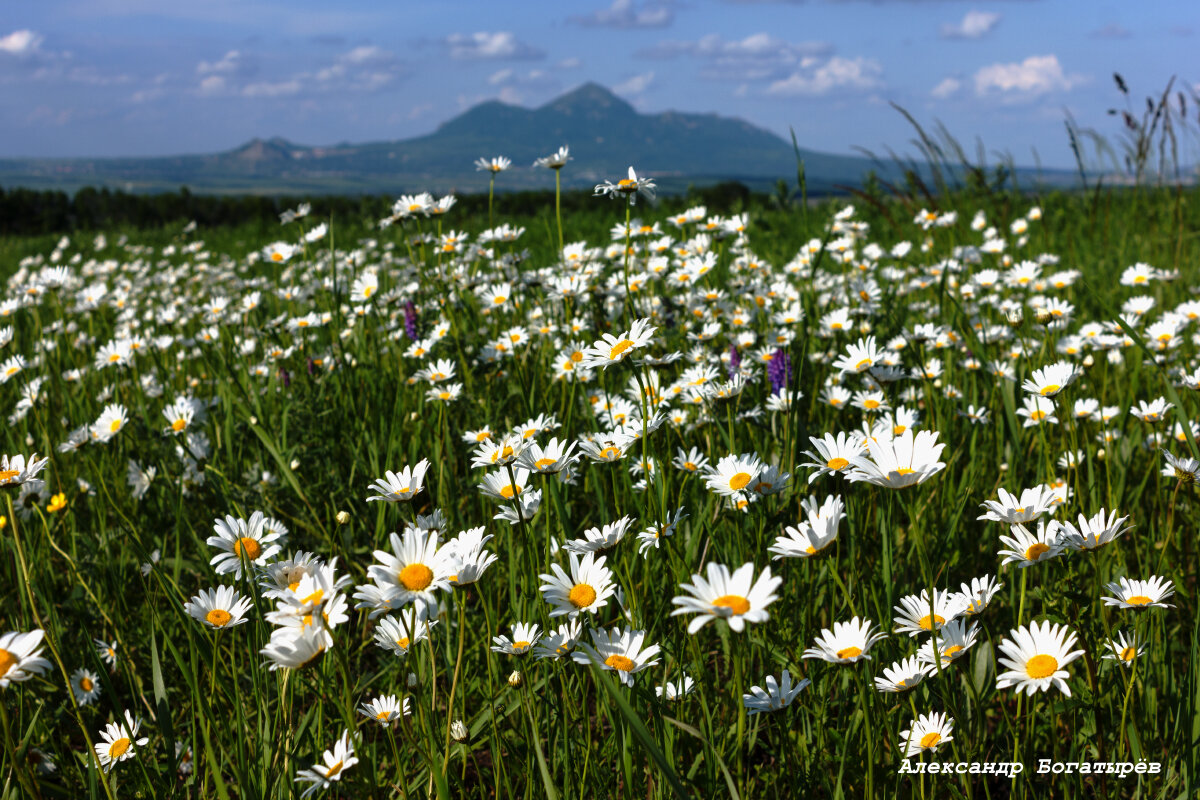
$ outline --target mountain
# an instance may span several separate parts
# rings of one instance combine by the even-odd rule
[[[0,160],[0,186],[58,187],[72,189],[89,184],[145,192],[185,186],[204,192],[291,193],[392,193],[424,191],[486,192],[489,176],[474,169],[476,158],[503,155],[513,159],[513,169],[497,177],[500,189],[546,188],[554,184],[549,171],[529,167],[535,159],[568,144],[573,160],[561,173],[565,187],[585,187],[624,176],[629,165],[654,178],[666,189],[736,179],[763,188],[782,178],[795,181],[796,163],[792,145],[773,133],[736,118],[669,111],[645,115],[601,85],[587,83],[533,110],[492,100],[476,105],[424,136],[402,140],[318,147],[296,144],[282,138],[255,139],[233,150],[215,154],[144,158]],[[811,192],[829,191],[836,184],[857,184],[875,164],[864,158],[801,150]]]

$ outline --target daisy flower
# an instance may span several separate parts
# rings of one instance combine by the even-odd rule
[[[1023,691],[1030,695],[1037,691],[1044,691],[1053,686],[1070,698],[1071,693],[1066,681],[1070,674],[1063,668],[1084,654],[1084,650],[1071,650],[1076,644],[1076,636],[1066,625],[1052,625],[1048,620],[1039,625],[1036,621],[1027,626],[1023,626],[1011,631],[1010,638],[1001,642],[997,648],[1003,655],[998,661],[1009,670],[998,675],[996,685],[998,689],[1016,686],[1018,692]]]
[[[388,616],[379,621],[374,634],[375,641],[382,648],[398,656],[407,655],[411,648],[427,638],[432,628],[438,624],[438,620],[430,618],[427,614],[434,609],[421,609],[414,606],[403,610],[396,616]]]
[[[536,159],[532,166],[559,170],[572,158],[569,154],[569,147],[564,145],[554,153],[548,156]]]
[[[217,519],[214,524],[215,535],[208,537],[205,543],[222,551],[212,558],[210,562],[218,574],[234,573],[235,579],[241,579],[243,560],[262,568],[280,552],[281,548],[277,541],[281,536],[280,532],[266,530],[264,513],[255,510],[248,521],[228,515],[223,519]]]
[[[1142,609],[1154,607],[1169,608],[1174,606],[1163,601],[1175,594],[1172,582],[1152,575],[1148,580],[1130,580],[1123,577],[1114,582],[1106,584],[1106,589],[1114,595],[1102,597],[1103,603],[1125,609]]]
[[[1065,548],[1060,539],[1060,523],[1053,521],[1038,520],[1036,535],[1023,525],[1015,524],[1010,527],[1011,535],[999,537],[1001,541],[1008,549],[1001,549],[998,554],[1004,556],[1002,564],[1015,563],[1024,568],[1050,560],[1062,554]]]
[[[117,648],[117,641],[107,642],[101,639],[94,639],[93,642],[97,652],[97,656],[115,670],[117,658],[116,652]]]
[[[359,712],[369,719],[376,720],[383,728],[388,728],[392,722],[398,721],[404,716],[411,715],[410,701],[406,697],[401,704],[395,695],[383,695],[369,702],[363,702],[358,708]]]
[[[801,658],[819,658],[835,664],[850,664],[865,659],[870,659],[868,652],[873,645],[887,636],[876,630],[876,626],[870,620],[854,617],[850,622],[835,622],[832,630],[824,628],[815,640],[815,646],[804,651]]]
[[[614,522],[609,523],[600,528],[591,528],[584,531],[584,538],[566,542],[562,548],[568,551],[581,554],[589,552],[597,552],[609,549],[616,546],[625,535],[633,520],[628,515]]]
[[[726,565],[710,562],[706,567],[707,578],[697,574],[693,575],[691,584],[679,584],[687,594],[674,597],[671,603],[680,607],[671,612],[671,616],[693,613],[700,613],[688,624],[688,634],[694,634],[710,620],[720,618],[726,620],[733,631],[741,633],[746,622],[761,623],[769,618],[765,608],[777,598],[775,591],[783,581],[781,577],[772,577],[769,566],[755,580],[753,563],[747,562],[731,573]]]
[[[629,166],[627,173],[628,177],[620,180],[615,184],[609,181],[595,186],[594,195],[599,196],[608,195],[614,198],[627,197],[631,205],[636,203],[637,194],[641,194],[650,199],[654,198],[656,186],[652,180],[644,177],[638,177],[633,167]]]
[[[539,625],[519,622],[512,625],[512,639],[504,635],[500,635],[493,638],[494,645],[491,649],[495,652],[518,656],[527,654],[536,645],[541,635]]]
[[[978,637],[979,624],[973,621],[968,628],[966,619],[961,617],[946,624],[918,650],[917,657],[922,663],[933,665],[931,669],[935,670],[939,664],[944,667],[962,657],[975,643]]]
[[[50,662],[40,656],[41,650],[40,645],[44,636],[44,630],[36,629],[26,633],[9,631],[0,637],[0,689],[6,689],[13,683],[26,681],[34,675],[44,672],[50,668]]]
[[[87,706],[96,700],[101,693],[98,675],[85,668],[79,668],[72,673],[70,680],[71,689],[79,706]]]
[[[1179,458],[1164,450],[1163,455],[1166,464],[1163,468],[1161,474],[1166,477],[1178,479],[1186,483],[1196,483],[1200,476],[1200,461],[1186,456]]]
[[[90,428],[90,435],[93,442],[100,443],[107,443],[126,426],[128,419],[128,414],[124,406],[120,404],[109,404],[105,408],[98,419]]]
[[[915,435],[910,428],[901,436],[889,439],[877,439],[869,441],[867,453],[851,459],[851,470],[846,477],[850,482],[867,481],[887,488],[902,488],[921,483],[944,468],[945,464],[937,460],[945,447],[945,443],[937,443],[938,432],[925,430]]]
[[[294,669],[303,669],[314,665],[324,654],[330,645],[330,636],[323,626],[307,625],[298,627],[278,627],[272,632],[269,642],[260,652],[270,663],[269,670],[274,671],[281,668]]]
[[[873,678],[878,692],[897,693],[909,690],[916,687],[928,677],[932,668],[928,665],[921,662],[917,656],[911,656],[883,669],[883,677]]]
[[[477,486],[483,494],[496,500],[511,501],[517,498],[525,491],[529,476],[529,470],[520,468],[512,470],[511,476],[507,469],[484,475],[484,481]]]
[[[971,584],[962,583],[959,595],[960,600],[963,605],[965,614],[969,616],[977,615],[986,609],[994,596],[1003,585],[998,582],[996,578],[990,575],[972,579]]]
[[[1069,521],[1061,523],[1060,536],[1059,540],[1065,547],[1076,550],[1094,550],[1132,529],[1134,525],[1124,525],[1128,516],[1118,517],[1116,511],[1108,513],[1102,508],[1090,520],[1081,513],[1078,517],[1079,528]]]
[[[530,471],[545,474],[555,474],[574,465],[580,457],[574,452],[579,443],[573,442],[568,444],[565,440],[560,442],[557,438],[552,438],[544,448],[535,442],[530,442],[527,448],[522,451],[516,461],[519,466]]]
[[[675,701],[693,692],[695,688],[695,682],[690,676],[684,675],[680,681],[674,682],[668,682],[663,685],[655,687],[656,697],[670,701]]]
[[[1138,405],[1130,407],[1130,413],[1147,423],[1157,423],[1163,421],[1167,412],[1175,406],[1161,397],[1155,399],[1149,403],[1139,400]]]
[[[538,659],[556,658],[562,658],[572,653],[583,633],[582,623],[579,617],[575,617],[542,637],[534,648],[533,654]]]
[[[845,477],[852,460],[861,456],[865,451],[858,439],[842,431],[836,435],[827,432],[821,439],[810,437],[810,441],[817,452],[805,451],[804,454],[813,460],[800,466],[815,467],[818,471],[809,476],[808,483],[811,484],[824,475],[837,473]]]
[[[507,170],[511,167],[512,163],[511,159],[503,156],[497,156],[490,159],[480,157],[474,163],[477,171],[487,171],[495,173]]]
[[[646,556],[649,549],[659,549],[662,540],[673,535],[680,521],[689,517],[682,506],[668,514],[665,522],[658,524],[652,524],[637,534],[639,554]]]
[[[307,798],[322,790],[327,788],[340,779],[345,770],[357,764],[358,760],[354,754],[354,746],[349,733],[347,729],[331,750],[325,751],[322,756],[323,763],[314,764],[313,768],[297,771],[296,783],[310,783],[300,797]]]
[[[649,343],[657,327],[650,325],[650,318],[635,320],[629,330],[617,336],[603,333],[601,339],[594,342],[593,346],[584,350],[581,366],[586,369],[598,367],[606,368],[621,361],[630,354]]]
[[[720,459],[714,467],[709,467],[705,479],[706,486],[710,491],[723,496],[740,496],[763,469],[763,464],[755,454],[744,454],[737,456],[731,454]]]
[[[865,372],[878,363],[882,355],[876,345],[876,340],[874,336],[869,336],[865,338],[860,338],[857,343],[848,344],[846,353],[840,358],[833,362],[833,367],[840,370],[843,375]]]
[[[1023,490],[1018,498],[1003,488],[998,489],[998,501],[984,501],[981,506],[986,512],[976,519],[996,521],[1011,524],[1021,524],[1034,521],[1053,508],[1052,494],[1044,484],[1030,489]]]
[[[49,458],[38,460],[36,452],[27,458],[21,454],[12,456],[0,455],[0,486],[17,486],[28,483],[33,482],[48,464]],[[39,480],[32,484],[36,488],[40,488],[42,482]]]
[[[218,630],[236,626],[248,621],[244,615],[252,606],[252,599],[240,597],[232,586],[221,586],[214,589],[203,590],[184,605],[184,611],[211,629]]]
[[[582,612],[595,613],[606,606],[608,598],[616,591],[611,572],[605,565],[605,556],[596,558],[594,552],[587,552],[581,561],[575,552],[569,552],[570,576],[557,564],[551,564],[551,574],[540,574],[539,578],[545,582],[539,589],[546,601],[555,607],[550,613],[551,617],[566,615],[575,616]]]
[[[1057,424],[1058,420],[1054,413],[1054,404],[1052,400],[1036,395],[1025,397],[1021,408],[1016,409],[1016,415],[1024,418],[1023,427],[1030,427],[1044,423]]]
[[[893,608],[896,613],[894,633],[908,633],[912,638],[922,633],[936,631],[962,614],[964,610],[958,594],[934,589],[932,601],[927,590],[923,590],[919,595],[910,595],[900,598],[900,604]]]
[[[369,602],[359,602],[358,608],[373,608],[372,617],[392,608],[397,608],[413,603],[425,609],[436,605],[435,591],[450,591],[449,579],[455,566],[452,551],[444,547],[439,548],[439,533],[435,530],[424,531],[411,529],[405,531],[402,537],[394,532],[390,536],[391,552],[376,550],[373,555],[377,563],[368,568],[368,576],[381,591],[386,602],[373,605]],[[360,585],[353,598],[365,601],[378,600],[372,594],[363,592],[364,586]]]
[[[933,712],[919,717],[902,736],[901,743],[905,753],[905,758],[911,758],[922,754],[927,751],[935,751],[941,745],[952,740],[953,719],[943,713]]]
[[[140,728],[141,721],[134,718],[127,709],[124,714],[124,724],[108,723],[100,734],[101,740],[94,745],[94,750],[101,767],[107,773],[119,762],[133,758],[136,754],[135,746],[140,747],[148,743],[149,737],[136,738]]]
[[[765,687],[752,686],[749,694],[743,694],[742,701],[748,715],[781,710],[792,702],[799,693],[810,685],[811,681],[806,678],[794,683],[789,671],[785,669],[779,679],[769,674],[764,681]]]
[[[411,499],[422,490],[424,477],[430,465],[428,459],[423,459],[414,466],[406,466],[398,473],[387,471],[384,479],[377,479],[369,488],[375,490],[377,494],[367,498],[367,502],[383,500],[391,502],[406,502]]]
[[[1105,644],[1112,652],[1106,653],[1101,657],[1106,660],[1113,660],[1127,667],[1132,666],[1133,661],[1145,653],[1146,648],[1144,644],[1139,643],[1136,633],[1132,634],[1127,640],[1124,632],[1118,632],[1115,639],[1106,640]]]
[[[1079,374],[1078,368],[1069,362],[1059,361],[1044,368],[1034,370],[1030,378],[1024,381],[1022,387],[1026,392],[1043,397],[1053,397],[1076,380]]]
[[[580,440],[579,445],[580,452],[594,462],[614,462],[623,458],[632,444],[637,441],[637,437],[631,433],[613,431],[593,440]]]
[[[625,686],[632,686],[634,674],[659,663],[657,656],[661,650],[658,645],[643,646],[646,632],[642,630],[622,630],[616,626],[607,631],[601,629],[591,631],[593,646],[586,643],[581,643],[579,649],[573,652],[572,656],[575,661],[582,664],[594,663],[603,670],[616,672],[619,679]]]

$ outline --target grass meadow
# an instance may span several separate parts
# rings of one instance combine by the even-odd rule
[[[0,403],[7,417],[0,466],[0,704],[3,740],[0,798],[846,797],[851,798],[1194,798],[1200,761],[1200,617],[1196,616],[1200,197],[1194,188],[1131,188],[1048,194],[974,190],[707,209],[660,197],[631,172],[584,212],[508,217],[502,193],[472,215],[439,197],[402,197],[386,220],[326,220],[298,209],[267,234],[246,228],[104,231],[4,242]],[[955,774],[929,774],[932,764],[967,764]]]

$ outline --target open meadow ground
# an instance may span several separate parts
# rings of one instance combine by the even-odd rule
[[[1200,764],[1200,616],[1196,615],[1200,384],[1200,196],[1195,189],[1127,189],[1050,196],[961,190],[915,200],[866,197],[810,205],[760,198],[719,208],[655,199],[632,173],[584,211],[507,213],[505,195],[472,210],[427,196],[403,197],[387,219],[333,220],[299,209],[274,226],[90,231],[0,242],[0,405],[7,416],[0,467],[0,705],[3,741],[0,798],[564,797],[1195,798]]]

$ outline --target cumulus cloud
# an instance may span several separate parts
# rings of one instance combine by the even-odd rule
[[[972,10],[967,12],[961,21],[956,23],[945,23],[940,28],[940,34],[943,38],[952,39],[980,39],[992,31],[1000,21],[1001,15],[997,13]]]
[[[649,49],[641,51],[639,55],[646,58],[669,59],[685,56],[695,58],[703,63],[699,73],[705,79],[761,82],[781,80],[789,76],[799,69],[813,67],[832,52],[832,45],[819,41],[789,42],[762,31],[737,40],[728,40],[718,34],[710,34],[693,41],[664,41]]]
[[[451,58],[459,60],[530,60],[544,58],[544,52],[517,39],[514,33],[507,31],[479,32],[467,34],[458,33],[448,36],[443,42]]]
[[[612,92],[626,97],[639,95],[646,91],[654,81],[655,71],[649,71],[631,77],[612,87]]]
[[[247,71],[247,64],[239,50],[230,50],[226,54],[216,61],[200,61],[196,68],[197,75],[229,75]]]
[[[339,54],[314,71],[302,71],[288,76],[256,78],[257,67],[237,50],[228,51],[219,60],[201,61],[195,70],[200,79],[195,88],[197,94],[204,96],[238,95],[251,98],[272,98],[345,91],[370,93],[382,89],[407,76],[410,71],[406,64],[389,51],[375,45],[361,45]]]
[[[1067,91],[1081,84],[1085,79],[1082,75],[1067,75],[1055,55],[1030,56],[1020,63],[999,63],[986,66],[977,71],[974,76],[975,93],[980,96],[999,95],[1011,100],[1031,99],[1054,91]]]
[[[615,0],[611,6],[586,15],[573,16],[569,20],[588,27],[607,27],[621,29],[661,28],[670,25],[674,19],[674,12],[669,4],[660,2],[644,2],[636,5],[632,0]]]
[[[37,52],[44,40],[43,36],[27,29],[20,29],[0,38],[0,53],[16,56],[27,56]]]
[[[937,84],[930,92],[933,97],[939,99],[944,99],[955,95],[962,87],[962,82],[954,77],[947,77]]]
[[[544,69],[519,70],[512,68],[503,68],[489,75],[486,82],[491,86],[499,88],[497,97],[504,102],[512,104],[523,104],[527,101],[554,93],[561,89],[561,84],[553,73]]]
[[[882,68],[875,60],[858,57],[851,59],[835,56],[827,60],[806,64],[786,78],[772,82],[766,89],[767,94],[785,96],[821,96],[836,91],[862,91],[882,87]]]

